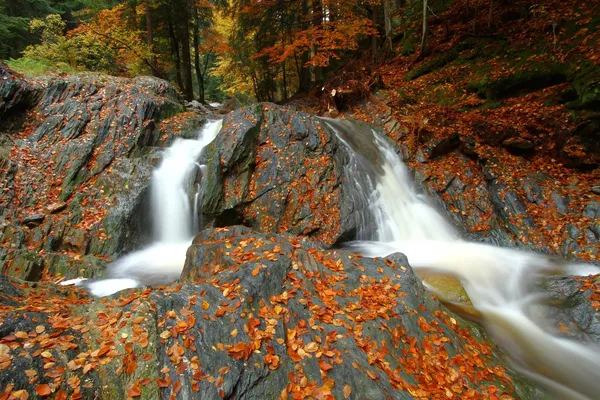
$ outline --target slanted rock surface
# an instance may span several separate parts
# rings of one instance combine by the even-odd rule
[[[273,104],[266,103],[236,110],[225,117],[222,132],[206,150],[204,157],[207,168],[203,185],[204,194],[203,209],[206,216],[214,221],[216,226],[223,226],[239,223],[264,233],[283,232],[310,237],[327,245],[331,245],[343,239],[347,240],[354,239],[357,220],[352,200],[352,188],[345,176],[344,168],[349,159],[347,149],[323,120],[303,112],[292,111]]]
[[[125,79],[93,74],[27,80],[3,69],[0,75],[0,216],[0,261],[3,273],[26,280],[39,280],[44,274],[70,277],[99,275],[106,264],[118,254],[149,242],[152,229],[149,225],[147,189],[153,168],[160,160],[157,151],[178,136],[195,135],[204,118],[188,112],[172,117],[183,110],[178,94],[168,82],[152,78]]]
[[[497,354],[473,326],[450,314],[425,290],[402,255],[396,254],[384,259],[367,259],[339,250],[319,250],[313,242],[288,235],[259,234],[243,226],[203,231],[191,245],[181,281],[161,290],[129,291],[103,301],[92,300],[76,290],[55,288],[50,299],[44,287],[32,288],[1,279],[3,291],[0,300],[0,387],[27,391],[46,390],[56,394],[111,399],[141,396],[145,398],[225,398],[248,399],[285,398],[426,398],[508,396],[534,396],[528,387],[517,383],[500,363]]]
[[[564,149],[557,149],[556,159],[547,160],[548,155],[527,156],[514,154],[503,148],[502,141],[516,137],[511,130],[499,132],[490,129],[494,121],[488,121],[482,125],[482,132],[469,132],[459,136],[461,144],[457,147],[446,148],[450,152],[442,152],[435,158],[426,156],[440,144],[454,139],[456,135],[444,136],[445,130],[439,129],[440,135],[433,137],[416,131],[410,134],[397,121],[394,110],[382,103],[367,103],[354,109],[354,117],[385,127],[389,136],[397,140],[397,152],[413,171],[417,185],[433,199],[466,238],[498,245],[533,250],[577,262],[582,261],[600,265],[600,192],[594,189],[600,180],[600,168],[575,171],[562,164],[560,157]],[[556,280],[548,287],[556,305],[554,317],[560,316],[554,329],[559,334],[600,342],[600,287],[596,277],[581,279],[567,278]],[[580,155],[587,159],[595,157],[598,150],[591,139],[597,132],[593,114],[587,122],[581,124],[571,138],[585,141],[587,148],[580,147]],[[385,103],[387,98],[384,92],[378,98]],[[422,141],[414,141],[415,136],[421,137]]]

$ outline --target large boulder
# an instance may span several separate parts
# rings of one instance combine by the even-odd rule
[[[423,287],[403,255],[396,254],[384,259],[368,259],[340,250],[320,250],[306,238],[256,233],[242,226],[203,231],[190,247],[181,281],[161,290],[128,292],[104,302],[96,302],[77,292],[54,289],[51,300],[41,290],[0,280],[4,295],[0,296],[0,391],[13,393],[21,391],[101,399],[218,398],[252,399],[283,398],[356,398],[373,399],[452,398],[500,396],[534,398],[537,394],[511,377],[510,371],[503,367],[495,349],[486,342],[478,329],[446,311]]]
[[[265,233],[286,232],[296,235],[308,236],[326,245],[331,245],[342,240],[354,239],[357,227],[357,211],[352,200],[353,186],[345,174],[350,159],[346,145],[337,137],[325,121],[309,114],[288,109],[272,104],[266,103],[235,110],[226,116],[221,133],[205,152],[203,161],[207,166],[202,184],[204,193],[203,210],[206,218],[214,220],[215,226],[225,226],[239,223]]]
[[[9,126],[0,139],[0,260],[3,272],[22,279],[36,280],[43,276],[59,274],[68,277],[99,275],[106,263],[122,252],[137,248],[151,240],[147,190],[153,168],[159,161],[157,150],[168,145],[176,136],[195,135],[204,118],[192,113],[176,114],[183,110],[177,90],[163,80],[146,77],[129,79],[90,74],[27,80],[4,70],[0,76],[0,131]]]

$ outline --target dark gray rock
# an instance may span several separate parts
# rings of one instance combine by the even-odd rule
[[[53,293],[54,306],[37,311],[0,309],[0,335],[4,358],[11,361],[0,376],[0,389],[9,385],[32,392],[37,384],[50,383],[55,391],[63,390],[72,395],[75,378],[81,381],[80,390],[84,398],[125,399],[130,391],[139,389],[143,398],[211,398],[260,399],[295,396],[344,398],[344,390],[351,390],[353,398],[376,398],[411,399],[415,397],[443,398],[449,389],[456,395],[467,394],[485,396],[492,385],[506,395],[533,398],[540,394],[515,379],[502,366],[495,348],[489,345],[478,328],[460,318],[452,316],[424,289],[402,254],[396,254],[384,259],[368,259],[343,251],[322,251],[307,241],[287,235],[266,235],[253,232],[243,226],[201,232],[191,247],[181,281],[163,290],[128,292],[104,302],[93,302],[76,292],[59,289]],[[8,288],[17,307],[23,305],[31,290]],[[32,383],[22,372],[25,368],[35,371],[40,378]],[[58,368],[65,368],[70,374],[50,378]],[[56,363],[44,368],[49,361]]]
[[[45,254],[40,263],[34,263],[36,271],[45,268],[70,276],[96,276],[101,273],[105,264],[119,254],[148,243],[151,239],[152,228],[148,220],[148,187],[152,170],[157,162],[157,151],[178,136],[189,137],[196,134],[204,119],[195,114],[171,117],[184,109],[176,90],[166,82],[155,78],[126,79],[95,74],[84,74],[65,77],[43,78],[31,83],[3,71],[0,81],[0,109],[6,113],[35,111],[36,119],[32,120],[25,140],[22,132],[15,140],[0,142],[0,215],[6,224],[0,226],[0,241],[9,251],[3,251],[4,272],[7,265],[25,249]],[[31,277],[41,276],[37,272],[27,275]],[[21,221],[28,229],[19,228]]]
[[[442,139],[439,139],[429,142],[426,147],[426,152],[428,152],[428,158],[433,159],[443,156],[460,147],[461,142],[458,134],[453,134],[449,136]]]
[[[45,218],[45,214],[36,214],[23,218],[21,221],[22,224],[30,228],[33,228],[38,226],[42,224]]]
[[[222,132],[205,151],[203,162],[208,167],[202,181],[204,220],[213,220],[215,226],[226,226],[239,223],[264,233],[281,232],[307,236],[330,246],[343,239],[353,239],[356,227],[355,211],[348,200],[353,189],[344,176],[344,167],[350,160],[347,148],[335,135],[330,127],[322,120],[308,114],[266,103],[236,110],[225,117]]]
[[[0,125],[2,125],[1,132],[6,129],[5,125],[9,119],[23,113],[37,104],[43,92],[43,88],[35,83],[27,81],[10,70],[0,65]]]

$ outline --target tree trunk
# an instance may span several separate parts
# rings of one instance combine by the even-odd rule
[[[473,21],[473,27],[472,25],[473,34],[476,34],[477,28],[477,19],[479,14],[480,0],[476,0],[475,8],[474,12]]]
[[[423,0],[423,12],[422,35],[421,45],[420,49],[421,55],[424,55],[428,49],[428,37],[429,31],[427,11],[428,9],[428,0]]]
[[[181,71],[181,62],[179,50],[179,42],[174,30],[172,20],[169,12],[168,19],[168,24],[171,47],[172,54],[174,55],[174,59],[176,71],[176,77],[177,83],[180,89],[180,90],[184,91],[184,88]]]
[[[286,64],[285,59],[283,63],[282,63],[283,83],[283,101],[287,100],[288,95],[287,94],[287,79]]]
[[[199,91],[199,102],[205,104],[204,82],[204,78],[203,74],[201,70],[200,62],[199,45],[199,17],[197,8],[194,6],[193,10],[194,14],[194,62],[196,75],[198,83]]]
[[[493,0],[490,0],[490,5],[488,17],[488,28],[491,29],[492,20],[493,4]]]
[[[311,82],[310,69],[306,65],[309,60],[309,56],[308,51],[304,51],[301,55],[300,59],[299,80],[299,92],[308,92],[311,86]],[[308,29],[307,18],[308,20],[309,11],[308,0],[302,0],[302,17],[303,21],[302,28],[304,30]]]
[[[187,9],[184,14],[185,18],[180,23],[182,58],[182,67],[184,83],[184,93],[186,100],[190,101],[193,100],[193,83],[191,59],[190,47],[190,43],[189,20],[187,17]]]
[[[156,62],[153,52],[154,52],[153,43],[152,13],[151,10],[151,0],[145,0],[144,4],[145,8],[146,28],[146,34],[147,44],[148,48],[151,53],[150,57],[149,62],[153,76],[158,77],[161,75],[157,69]]]
[[[322,26],[323,22],[323,10],[321,0],[317,0],[313,2],[313,16],[314,14],[313,22],[316,27]],[[314,66],[315,78],[315,83],[318,85],[322,85],[324,80],[324,74],[323,67],[319,66]],[[316,56],[319,50],[316,44],[313,48],[314,56]]]
[[[386,45],[390,52],[393,52],[392,35],[392,30],[391,7],[390,0],[383,0],[384,20],[385,35],[385,39]]]
[[[374,64],[378,63],[377,62],[378,48],[378,38],[376,35],[372,35],[371,38],[371,62]],[[377,7],[378,6],[373,6],[371,14],[372,21],[375,26],[379,26],[378,20]]]

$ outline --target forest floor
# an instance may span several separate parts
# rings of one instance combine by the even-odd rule
[[[378,82],[379,88],[365,101],[360,101],[340,112],[369,122],[384,123],[392,116],[399,124],[385,126],[390,136],[409,150],[406,160],[411,167],[426,161],[429,173],[437,176],[439,182],[446,182],[444,175],[453,170],[461,177],[465,167],[451,158],[422,160],[418,155],[429,145],[458,135],[462,143],[472,142],[473,164],[493,158],[502,169],[503,183],[521,195],[523,178],[539,174],[549,177],[546,184],[550,191],[557,190],[566,198],[573,213],[556,216],[556,208],[534,203],[527,204],[527,211],[539,226],[547,227],[544,240],[558,251],[567,234],[567,225],[586,227],[595,221],[583,212],[590,203],[600,204],[600,75],[600,2],[550,0],[541,5],[529,0],[520,0],[509,4],[501,3],[489,13],[489,2],[483,2],[477,16],[467,13],[466,2],[459,2],[430,19],[430,50],[425,57],[416,52],[407,52],[372,68],[365,68],[361,61],[351,63],[324,86],[327,90],[335,88],[338,94],[351,92],[358,82]],[[599,261],[600,253],[579,254],[584,259]],[[319,109],[311,108],[312,112],[323,112],[323,100]],[[398,53],[402,53],[400,42],[395,44]]]

